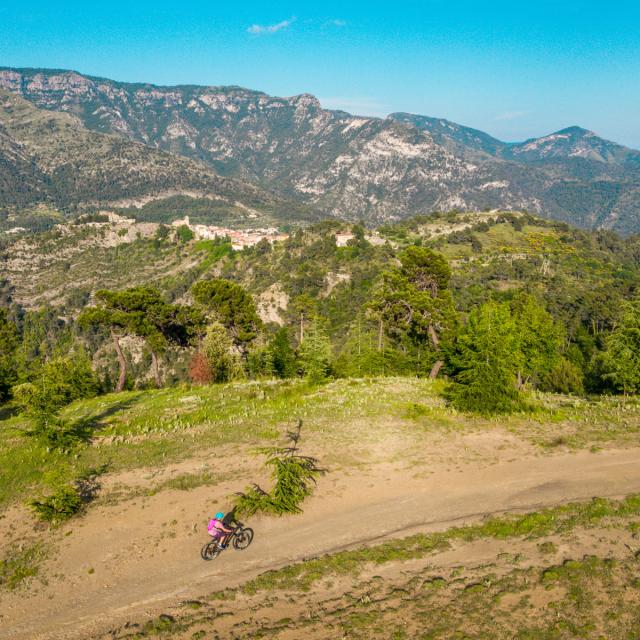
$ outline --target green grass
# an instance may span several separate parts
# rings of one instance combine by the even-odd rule
[[[15,545],[11,546],[6,553],[6,557],[0,561],[0,588],[11,590],[15,589],[21,585],[23,581],[36,576],[38,574],[40,563],[46,558],[46,549],[43,543],[38,543],[20,549]]]
[[[111,394],[77,402],[64,409],[64,420],[87,422],[93,433],[93,443],[69,456],[48,450],[36,440],[24,437],[19,430],[27,425],[20,415],[0,421],[0,468],[4,469],[0,490],[0,508],[16,500],[24,500],[40,493],[47,470],[55,470],[68,474],[59,481],[74,479],[90,469],[105,468],[110,471],[163,466],[224,446],[241,447],[249,454],[254,447],[275,442],[296,418],[302,418],[305,442],[311,451],[322,451],[322,463],[331,468],[359,465],[380,439],[395,434],[414,439],[417,446],[428,444],[433,435],[451,431],[504,429],[549,451],[559,448],[599,448],[608,444],[637,445],[640,434],[640,401],[605,397],[594,401],[539,394],[534,400],[540,409],[491,420],[464,415],[447,407],[441,395],[445,382],[406,378],[381,378],[357,380],[339,380],[314,388],[300,380],[235,383],[191,388],[186,386]],[[215,484],[218,476],[175,479],[156,490]]]
[[[78,449],[76,457],[67,458],[20,434],[20,429],[26,426],[23,417],[17,416],[0,423],[0,465],[5,471],[0,488],[0,507],[17,498],[29,496],[41,484],[43,468],[66,468],[71,478],[90,468],[98,468],[106,464],[109,471],[162,465],[184,459],[200,451],[231,444],[253,446],[272,442],[281,437],[286,426],[297,418],[303,419],[305,438],[314,433],[327,442],[334,440],[342,442],[349,437],[348,429],[342,430],[344,423],[356,419],[401,414],[409,400],[436,388],[438,384],[412,379],[382,379],[357,381],[341,380],[319,388],[311,387],[299,380],[277,382],[239,383],[191,388],[179,387],[156,390],[123,392],[77,402],[67,407],[62,416],[69,421],[86,421],[93,427],[94,445]],[[199,479],[207,484],[211,479]]]

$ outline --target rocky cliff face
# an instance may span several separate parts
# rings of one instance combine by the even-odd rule
[[[640,227],[640,161],[634,161],[632,152],[582,130],[570,130],[518,145],[505,144],[482,132],[443,120],[397,113],[386,119],[356,117],[344,112],[324,110],[316,98],[307,94],[284,99],[236,87],[158,86],[120,83],[67,71],[0,69],[0,87],[22,96],[41,108],[72,113],[90,130],[112,134],[206,163],[220,174],[241,178],[345,218],[380,222],[438,209],[499,207],[524,208],[585,226],[612,226],[626,232]]]
[[[40,202],[48,202],[63,208],[87,205],[129,205],[180,194],[210,199],[234,209],[241,207],[248,211],[258,208],[276,210],[280,207],[287,208],[287,202],[255,186],[230,178],[220,176],[204,163],[172,154],[114,135],[89,131],[76,116],[65,113],[54,113],[40,109],[17,95],[0,90],[0,205],[24,206]]]

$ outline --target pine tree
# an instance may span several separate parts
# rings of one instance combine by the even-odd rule
[[[6,311],[0,308],[0,403],[5,401],[8,397],[11,386],[15,383],[17,376],[17,363],[15,357],[18,344],[16,327],[7,317]]]
[[[423,351],[430,349],[432,355],[430,377],[436,378],[443,364],[443,338],[445,345],[450,342],[457,324],[457,317],[449,288],[450,270],[444,257],[429,249],[412,245],[399,254],[401,266],[393,268],[384,273],[373,295],[368,309],[378,322],[378,350],[383,351],[385,335],[395,343],[418,347]]]
[[[465,327],[459,334],[455,349],[451,355],[451,364],[457,371],[451,395],[454,406],[458,409],[488,415],[500,413],[507,413],[517,408],[519,401],[519,393],[516,387],[516,375],[521,366],[521,354],[516,325],[507,303],[488,302],[472,311]]]
[[[304,341],[300,347],[298,357],[300,366],[304,375],[311,384],[318,384],[324,382],[328,377],[331,369],[332,353],[330,340],[324,330],[319,319],[315,319],[306,333]]]
[[[159,366],[159,357],[166,352],[170,343],[184,347],[188,345],[202,326],[203,319],[198,311],[190,307],[167,303],[159,291],[148,286],[139,286],[120,291],[101,290],[96,293],[97,306],[85,309],[80,316],[80,323],[86,325],[108,326],[117,353],[120,366],[120,374],[116,391],[121,391],[124,387],[126,376],[126,363],[119,340],[122,335],[135,335],[144,339],[151,353],[153,374],[158,388],[162,383]]]
[[[335,362],[334,367],[337,377],[362,377],[379,376],[396,373],[397,369],[394,365],[394,357],[396,353],[392,346],[378,350],[378,329],[360,315],[352,325],[342,348]]]
[[[250,294],[241,286],[233,282],[222,279],[214,279],[197,282],[192,288],[192,293],[195,301],[209,316],[213,320],[222,324],[229,332],[236,346],[245,351],[248,346],[257,336],[262,327],[262,321],[258,315],[254,301]]]
[[[623,313],[620,321],[606,339],[605,361],[608,372],[604,377],[612,381],[614,385],[626,395],[637,393],[640,389],[640,299],[623,304]]]
[[[289,378],[295,376],[295,355],[289,339],[288,331],[285,327],[281,327],[274,335],[269,345],[267,350],[270,356],[270,361],[274,374],[280,378]]]

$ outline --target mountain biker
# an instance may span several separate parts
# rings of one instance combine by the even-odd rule
[[[229,526],[228,517],[227,518],[223,512],[218,512],[213,519],[210,520],[208,524],[208,533],[217,540],[219,545],[223,548],[226,548],[226,542],[230,534],[232,534],[235,529]]]

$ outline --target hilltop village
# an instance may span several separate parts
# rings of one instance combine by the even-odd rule
[[[197,239],[213,239],[221,237],[228,237],[231,241],[233,250],[238,250],[258,244],[261,240],[266,240],[271,243],[287,239],[290,235],[281,232],[276,228],[272,227],[240,230],[227,228],[213,225],[199,224],[192,224],[188,215],[182,219],[176,220],[171,223],[173,228],[186,227],[192,231]]]

